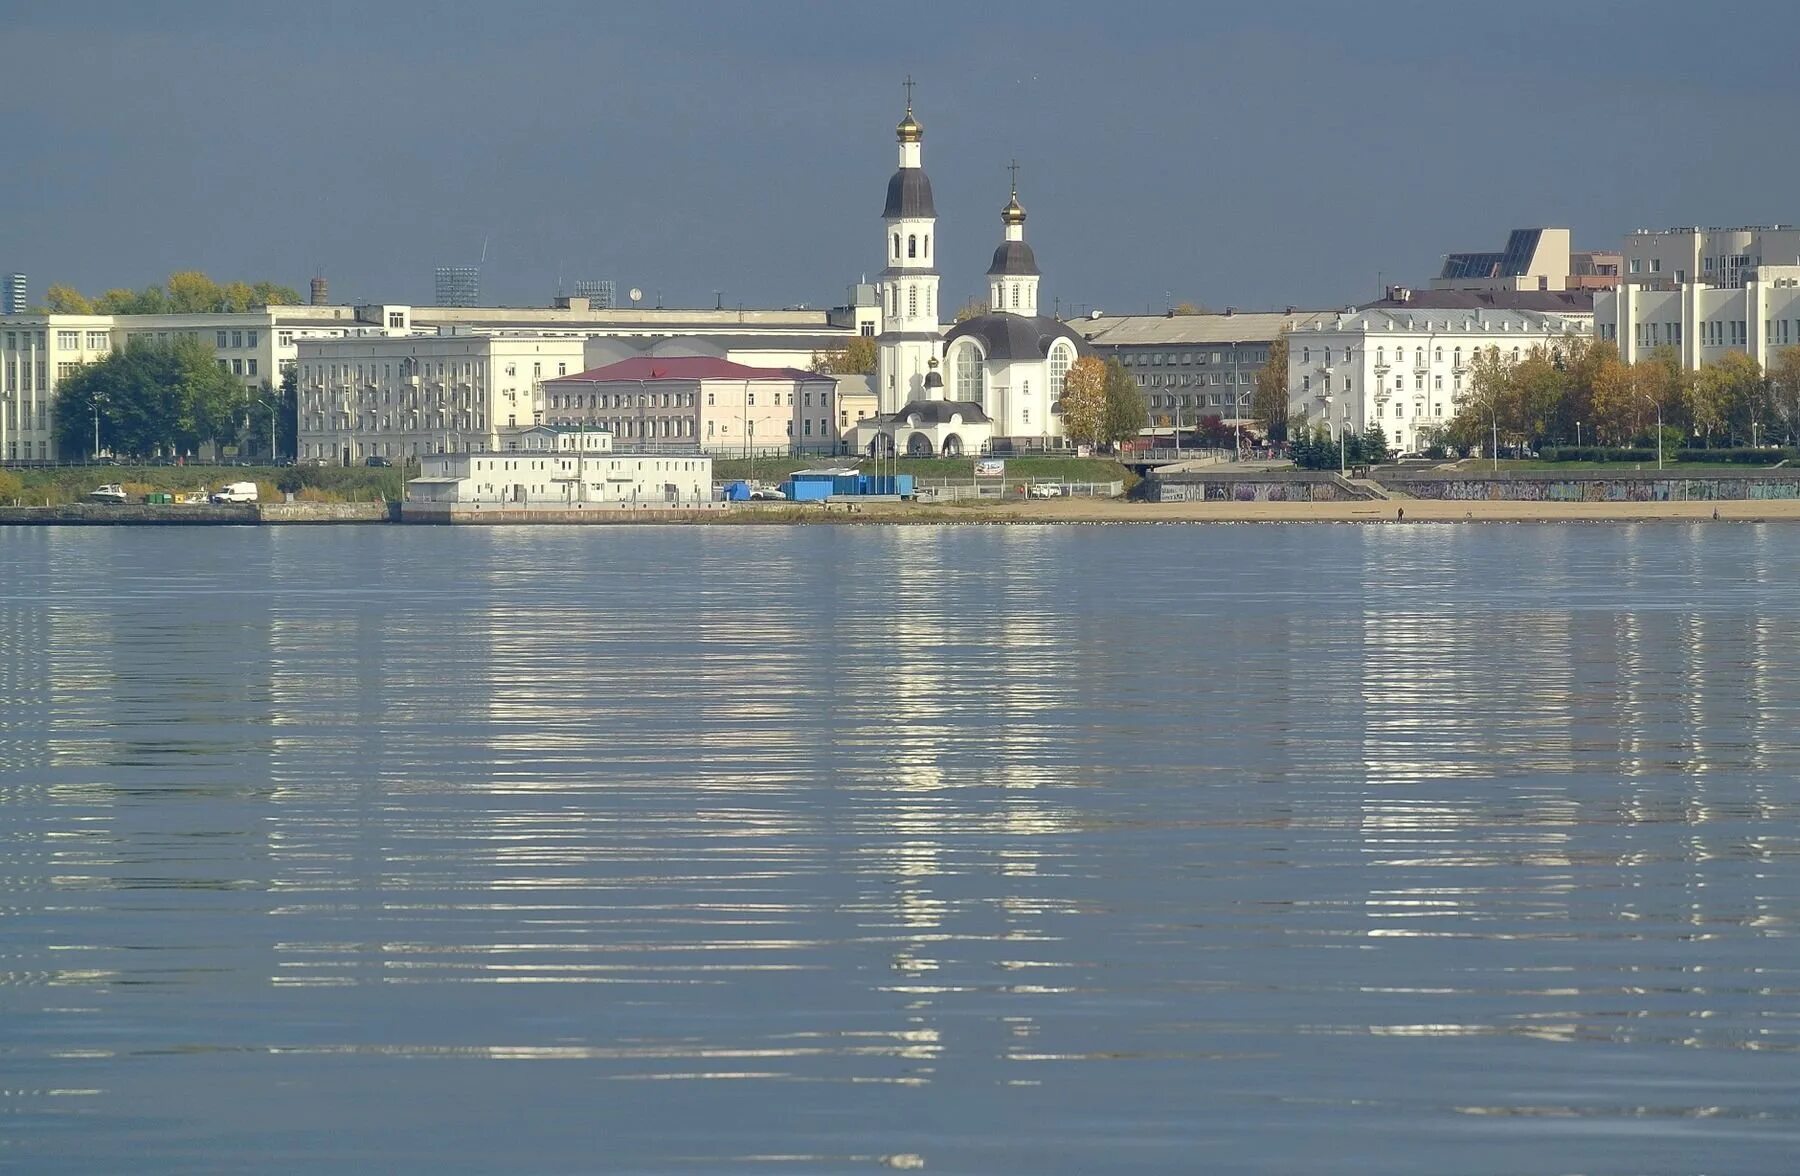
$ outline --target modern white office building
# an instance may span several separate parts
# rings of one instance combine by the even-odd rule
[[[1800,265],[1763,264],[1740,274],[1734,266],[1725,271],[1736,285],[1715,286],[1703,281],[1688,281],[1667,290],[1630,283],[1596,298],[1595,316],[1597,336],[1615,342],[1625,361],[1633,362],[1664,346],[1678,349],[1685,367],[1695,368],[1733,351],[1746,353],[1766,369],[1782,349],[1800,345]]]
[[[1625,237],[1622,249],[1623,283],[1672,290],[1692,281],[1729,289],[1743,288],[1755,269],[1767,265],[1800,266],[1800,227],[1776,224],[1764,226],[1716,227],[1676,227],[1663,230],[1638,229]]]
[[[421,455],[421,474],[406,484],[406,504],[410,511],[477,507],[634,508],[704,507],[712,503],[712,457],[696,450],[653,449],[626,451],[614,449],[612,435],[604,430],[569,430],[540,426],[502,431],[493,447]]]
[[[445,333],[437,335],[370,336],[300,342],[297,349],[298,457],[302,460],[348,465],[381,459],[396,463],[438,452],[476,451],[496,448],[501,431],[542,424],[543,382],[580,371],[584,344],[583,338],[504,334]]]
[[[1505,310],[1410,312],[1385,309],[1364,309],[1320,318],[1289,335],[1288,351],[1290,431],[1307,424],[1325,423],[1334,436],[1345,430],[1360,432],[1373,424],[1384,428],[1395,450],[1411,453],[1428,445],[1424,433],[1448,425],[1468,389],[1475,353],[1495,349],[1504,360],[1519,361],[1536,348],[1556,348],[1569,339],[1593,338],[1592,317]]]

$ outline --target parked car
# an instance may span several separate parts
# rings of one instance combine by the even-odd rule
[[[1029,496],[1036,498],[1050,498],[1063,496],[1063,488],[1060,484],[1040,483],[1034,483],[1029,488]]]
[[[787,496],[784,492],[778,489],[765,487],[759,487],[752,490],[750,496],[752,500],[786,500]]]
[[[211,495],[209,501],[214,504],[233,504],[256,503],[258,499],[258,488],[256,482],[233,482],[225,485]]]
[[[391,464],[389,458],[382,456],[370,456],[365,459],[365,466],[370,467],[389,467]]]

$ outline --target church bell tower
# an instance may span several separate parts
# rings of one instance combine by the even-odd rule
[[[935,210],[930,182],[921,165],[922,126],[914,119],[911,100],[912,80],[906,82],[908,97],[905,115],[896,128],[900,165],[888,183],[883,219],[885,268],[880,273],[879,288],[882,301],[882,332],[877,339],[877,409],[884,414],[896,412],[909,401],[923,397],[926,377],[941,351],[935,233]]]

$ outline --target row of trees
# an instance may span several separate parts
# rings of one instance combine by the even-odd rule
[[[1800,346],[1782,350],[1766,372],[1747,353],[1731,352],[1694,370],[1685,369],[1675,347],[1662,347],[1634,363],[1624,363],[1612,341],[1566,338],[1551,346],[1538,346],[1515,362],[1493,349],[1477,353],[1471,363],[1470,390],[1441,439],[1445,445],[1465,450],[1490,443],[1497,430],[1500,445],[1653,444],[1659,416],[1673,443],[1712,447],[1800,441]]]
[[[220,367],[209,346],[184,336],[165,342],[137,340],[59,381],[53,410],[58,449],[64,455],[110,453],[127,457],[193,453],[208,445],[239,445],[241,453],[268,453],[271,414],[280,440],[285,440],[291,453],[296,392],[291,366],[278,390],[265,381],[259,395],[249,395],[239,380]]]
[[[297,292],[289,287],[266,281],[251,283],[236,281],[219,284],[200,271],[179,271],[171,274],[165,284],[150,286],[138,291],[117,287],[91,299],[66,284],[52,284],[46,292],[46,307],[53,313],[86,314],[135,314],[240,312],[272,305],[292,305],[301,301]]]
[[[1289,451],[1296,468],[1312,470],[1336,470],[1342,467],[1381,464],[1392,459],[1386,431],[1373,423],[1364,433],[1348,433],[1341,438],[1334,438],[1324,425],[1316,425],[1311,430],[1298,432],[1289,442]]]

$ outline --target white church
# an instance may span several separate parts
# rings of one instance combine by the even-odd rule
[[[883,302],[882,331],[877,338],[877,415],[858,424],[855,441],[861,453],[897,452],[912,456],[955,456],[1001,451],[1059,448],[1065,444],[1059,400],[1065,375],[1077,357],[1090,352],[1084,340],[1065,324],[1038,312],[1039,271],[1031,248],[1024,240],[1025,211],[1018,201],[1016,182],[1002,213],[1004,236],[987,271],[990,312],[957,324],[946,334],[941,327],[934,235],[936,219],[931,186],[921,164],[922,129],[909,104],[897,131],[900,166],[888,183],[883,219],[885,264],[877,285]]]

